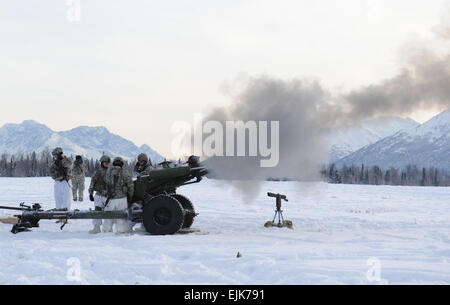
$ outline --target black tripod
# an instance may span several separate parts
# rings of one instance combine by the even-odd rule
[[[271,224],[273,226],[283,227],[285,225],[285,221],[283,217],[283,212],[281,208],[281,200],[286,200],[284,201],[288,202],[288,200],[286,196],[281,194],[276,194],[268,192],[270,193],[266,194],[270,197],[275,197],[276,199],[276,207],[275,214],[273,220]],[[276,225],[275,222],[275,221],[278,215],[278,222]]]

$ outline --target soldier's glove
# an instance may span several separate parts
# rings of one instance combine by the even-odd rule
[[[94,197],[91,193],[89,197],[90,201],[94,202],[92,201],[94,201]]]

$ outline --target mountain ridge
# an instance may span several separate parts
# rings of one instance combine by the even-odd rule
[[[368,166],[376,165],[386,169],[390,167],[402,168],[408,165],[416,165],[422,167],[435,167],[450,170],[450,109],[440,113],[426,122],[409,130],[400,131],[377,142],[364,147],[341,159],[335,163],[339,166],[357,164],[364,164]]]
[[[80,126],[64,131],[54,131],[44,124],[33,120],[25,120],[21,123],[7,123],[0,127],[0,153],[24,153],[39,152],[47,148],[51,149],[57,146],[61,146],[67,155],[75,155],[79,154],[89,158],[99,159],[101,155],[105,153],[113,157],[120,156],[126,159],[133,159],[140,153],[146,153],[153,162],[159,162],[165,159],[158,153],[149,146],[145,144],[139,147],[131,141],[111,132],[105,126]]]
[[[359,125],[353,126],[346,126],[335,129],[330,134],[327,139],[329,155],[329,162],[332,163],[337,161],[366,146],[374,143],[386,137],[394,134],[402,130],[410,129],[419,126],[419,123],[409,118],[404,119],[399,117],[388,116],[361,122]]]

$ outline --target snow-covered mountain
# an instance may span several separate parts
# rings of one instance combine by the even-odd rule
[[[132,142],[110,132],[104,127],[93,127],[83,126],[72,129],[68,131],[56,132],[47,127],[47,126],[31,120],[27,120],[19,124],[6,124],[0,128],[0,152],[15,153],[19,152],[28,153],[35,151],[39,152],[47,148],[51,149],[58,146],[62,147],[66,155],[75,155],[79,154],[89,158],[99,159],[103,152],[113,157],[120,156],[129,159],[135,158],[140,153],[146,153],[153,162],[159,162],[163,160],[163,157],[147,145],[137,146]]]
[[[386,137],[394,134],[402,130],[408,130],[418,126],[420,124],[409,118],[405,119],[397,117],[384,117],[365,121],[357,126],[342,127],[333,131],[328,137],[329,157],[330,162],[334,162],[345,157],[358,150],[366,146],[374,143]]]
[[[377,165],[383,168],[395,167],[402,168],[410,164],[427,167],[435,167],[450,170],[450,109],[441,113],[425,123],[409,130],[401,131],[395,134],[363,148],[336,162],[337,165],[364,164],[370,166]]]

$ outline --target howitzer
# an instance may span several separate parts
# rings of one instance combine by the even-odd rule
[[[152,171],[147,175],[138,177],[134,182],[135,190],[131,205],[128,209],[121,211],[95,211],[91,210],[85,211],[76,210],[72,211],[53,209],[44,211],[39,203],[32,206],[27,206],[22,203],[19,208],[11,207],[0,207],[0,209],[4,209],[22,211],[21,215],[14,215],[16,219],[11,232],[15,233],[27,231],[34,227],[39,227],[39,221],[56,219],[65,221],[61,227],[63,229],[68,219],[126,219],[136,223],[143,223],[147,233],[158,235],[174,234],[180,230],[190,228],[197,214],[190,200],[184,196],[176,193],[176,189],[181,186],[200,182],[203,176],[207,174],[207,169],[199,165],[198,158],[191,156],[187,163],[177,164],[165,161],[162,167]]]

